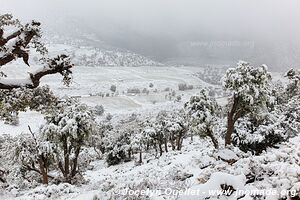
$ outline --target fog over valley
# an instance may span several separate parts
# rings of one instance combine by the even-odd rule
[[[48,1],[28,0],[24,1],[12,0],[0,0],[0,13],[12,12],[17,16],[25,20],[35,19],[40,20],[45,28],[44,32],[49,35],[57,35],[69,37],[76,39],[83,39],[89,46],[91,37],[99,42],[92,42],[92,45],[105,49],[116,48],[128,50],[147,57],[159,62],[170,64],[196,65],[233,65],[239,60],[245,60],[258,65],[265,63],[273,70],[279,71],[294,66],[298,66],[300,62],[299,56],[300,52],[300,29],[299,25],[300,15],[298,11],[300,2],[296,0],[263,0],[259,1],[247,0],[189,0],[185,1],[179,0],[92,0],[79,1],[67,0],[62,1],[54,0]]]

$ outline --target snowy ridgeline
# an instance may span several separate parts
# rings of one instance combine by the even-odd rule
[[[55,44],[51,43],[53,44],[48,45],[49,52],[51,52],[50,56],[59,54],[63,53],[64,54],[70,55],[71,58],[74,64],[78,66],[127,66],[131,67],[144,66],[159,66],[163,64],[154,61],[144,56],[128,51],[122,51],[117,49],[113,50],[105,50],[88,46],[80,46],[75,44],[71,45],[65,44]],[[32,56],[32,61],[38,64],[38,59],[39,60],[38,56]]]

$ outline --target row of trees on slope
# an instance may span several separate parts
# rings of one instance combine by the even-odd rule
[[[203,138],[209,138],[215,148],[219,148],[223,145],[230,148],[233,145],[237,146],[242,150],[246,152],[250,151],[255,154],[259,154],[269,147],[273,147],[289,138],[294,136],[300,131],[299,120],[300,109],[299,104],[299,72],[292,69],[286,74],[290,82],[285,86],[279,82],[272,82],[271,75],[267,70],[266,65],[256,68],[245,62],[239,62],[236,68],[232,68],[227,71],[223,79],[224,88],[230,95],[228,102],[225,106],[220,106],[214,98],[208,95],[208,91],[204,89],[198,94],[191,97],[189,101],[185,103],[184,108],[176,111],[162,111],[155,116],[151,116],[141,121],[142,117],[138,117],[138,121],[131,121],[132,125],[125,129],[119,127],[117,132],[110,128],[110,133],[103,133],[102,138],[108,137],[108,142],[98,146],[106,146],[108,151],[103,151],[102,154],[109,154],[106,161],[110,164],[117,164],[123,161],[130,160],[132,154],[144,152],[148,152],[152,149],[160,156],[165,152],[169,151],[169,146],[173,150],[180,150],[182,146],[182,142],[185,138],[197,135]],[[98,141],[101,141],[100,136]]]

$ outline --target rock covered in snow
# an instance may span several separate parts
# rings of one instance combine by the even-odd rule
[[[229,163],[231,163],[235,162],[239,159],[237,155],[232,150],[228,149],[221,149],[217,154],[218,158]]]
[[[229,174],[221,172],[216,172],[212,174],[210,178],[206,183],[192,186],[192,187],[186,190],[180,195],[179,199],[181,200],[190,199],[188,200],[199,199],[203,199],[211,197],[221,196],[223,195],[230,196],[236,198],[237,194],[233,194],[240,190],[243,190],[246,181],[246,177],[243,174],[236,176]]]

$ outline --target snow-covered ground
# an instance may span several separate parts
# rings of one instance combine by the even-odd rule
[[[299,148],[300,137],[299,136],[283,144],[277,149],[270,149],[259,156],[250,156],[236,149],[231,150],[225,149],[215,150],[207,140],[194,139],[194,142],[189,139],[185,140],[182,151],[172,151],[158,158],[153,155],[145,154],[143,165],[136,165],[134,161],[129,162],[109,167],[101,160],[90,163],[88,169],[84,174],[87,183],[80,186],[75,186],[67,184],[53,185],[46,187],[44,185],[28,191],[19,192],[15,191],[19,196],[14,196],[14,191],[8,194],[3,194],[3,199],[33,200],[56,199],[74,199],[78,200],[107,199],[150,199],[143,195],[139,195],[142,190],[152,199],[160,200],[165,199],[207,199],[241,199],[243,200],[254,199],[248,195],[251,193],[265,194],[268,200],[276,199],[287,196],[288,189],[293,185],[291,192],[299,192],[299,182],[297,182],[300,171],[299,160],[300,162],[300,146]],[[234,186],[235,191],[229,197],[219,194],[222,184]],[[250,174],[257,180],[254,183],[246,181],[246,177]],[[237,159],[233,162],[228,162],[228,159]]]
[[[211,86],[192,75],[202,69],[195,67],[165,67],[159,66],[155,67],[151,66],[137,67],[98,67],[76,66],[73,70],[73,82],[70,87],[63,86],[61,75],[54,75],[48,76],[42,79],[41,85],[49,85],[56,95],[63,97],[64,95],[80,98],[82,102],[88,104],[89,106],[102,105],[107,113],[116,114],[120,114],[136,112],[155,111],[163,109],[170,109],[177,105],[181,106],[190,96],[198,92],[199,88]],[[20,134],[29,131],[27,127],[29,124],[34,131],[43,123],[43,116],[34,112],[28,112],[20,114],[20,126],[14,126],[6,125],[2,122],[0,122],[1,127],[0,134]],[[13,79],[27,76],[27,72],[36,70],[40,66],[22,67],[14,65],[3,66],[3,69],[8,76]],[[178,91],[178,84],[185,83],[189,85],[193,85],[194,89],[183,91]],[[137,94],[127,94],[127,89],[139,89],[141,93]],[[114,94],[110,89],[111,85],[116,85],[116,91]],[[177,96],[181,96],[181,102],[174,102]],[[149,90],[149,94],[143,93],[143,89]],[[175,96],[169,94],[174,90]],[[153,87],[148,86],[153,83]],[[102,98],[101,94],[105,95]]]
[[[281,192],[293,186],[295,192],[300,189],[299,175],[300,171],[300,150],[299,144],[300,138],[299,136],[281,145],[279,149],[271,149],[258,156],[251,156],[235,148],[231,150],[215,150],[208,140],[201,140],[195,137],[193,141],[189,138],[185,139],[182,151],[171,151],[158,158],[153,154],[145,152],[142,165],[138,165],[133,161],[109,167],[103,160],[94,161],[88,165],[88,170],[82,173],[86,183],[79,185],[62,184],[58,185],[42,186],[26,191],[16,191],[12,188],[10,192],[1,194],[0,199],[36,200],[41,199],[75,199],[79,200],[116,199],[204,199],[210,197],[210,199],[241,199],[245,200],[252,199],[249,195],[237,192],[241,191],[253,191],[260,190],[265,193],[269,189],[275,191],[272,195],[266,195],[269,200],[284,196]],[[193,75],[202,68],[190,67],[95,67],[76,66],[73,71],[73,84],[69,87],[63,86],[60,81],[61,77],[57,75],[44,78],[41,82],[50,86],[56,94],[62,97],[66,95],[81,99],[81,101],[91,106],[103,105],[106,113],[110,113],[117,117],[135,112],[157,112],[163,109],[167,110],[176,107],[182,107],[183,103],[193,94],[197,93],[200,88],[213,86],[202,81]],[[20,125],[16,126],[7,125],[0,121],[1,130],[0,134],[18,135],[28,131],[28,124],[35,131],[44,122],[41,114],[34,112],[26,112],[20,114]],[[14,66],[5,66],[6,72],[12,78],[18,78],[26,75],[26,71],[35,70],[36,65],[29,69],[25,67],[20,70],[14,70]],[[220,191],[222,186],[230,185],[234,187],[233,195],[229,196],[211,193]],[[193,85],[193,89],[183,91],[179,91],[178,84]],[[145,88],[149,93],[130,94],[126,92],[130,89],[138,89],[142,92]],[[246,182],[246,177],[250,174],[257,178],[256,183]],[[220,104],[226,103],[226,98],[218,98]],[[116,92],[110,91],[111,85],[116,85]],[[280,75],[276,74],[275,78],[280,80]],[[139,193],[145,191],[146,196]],[[193,195],[197,191],[200,195]],[[176,101],[177,96],[182,98]],[[176,95],[169,94],[174,91]]]

